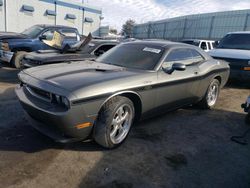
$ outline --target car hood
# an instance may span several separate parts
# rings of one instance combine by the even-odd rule
[[[246,50],[232,49],[214,49],[210,51],[207,53],[211,56],[217,58],[215,57],[222,58],[226,58],[243,59],[250,59],[250,50]]]
[[[0,32],[0,40],[9,39],[23,39],[28,38],[28,37],[22,34],[13,32]]]
[[[78,61],[80,62],[75,62],[56,64],[48,65],[37,67],[32,68],[24,70],[23,73],[27,74],[32,77],[39,80],[44,81],[48,83],[71,92],[80,89],[84,88],[105,82],[117,79],[122,79],[136,74],[136,71],[130,71],[124,68],[117,66],[100,63],[95,62],[91,61]]]
[[[60,53],[56,50],[43,50],[45,51],[32,52],[27,54],[25,57],[26,60],[30,60],[34,62],[32,63],[46,63],[64,61],[68,61],[81,58],[86,58],[90,57],[90,54],[70,53]]]

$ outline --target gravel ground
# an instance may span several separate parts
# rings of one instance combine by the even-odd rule
[[[244,123],[245,115],[240,107],[250,93],[250,86],[244,85],[239,86],[235,83],[229,84],[222,91],[216,109],[211,111],[202,110],[192,107],[175,111],[141,122],[134,126],[126,142],[119,148],[112,150],[106,150],[91,141],[63,145],[55,143],[32,128],[26,120],[22,109],[18,102],[14,92],[14,88],[17,82],[17,70],[5,67],[1,67],[0,72],[0,176],[1,187],[21,187],[25,188],[34,187],[38,188],[43,187],[49,188],[60,187],[81,187],[85,188],[98,187],[112,188],[163,187],[185,187],[190,188],[194,187],[237,188],[250,187],[250,133],[246,137],[249,145],[240,145],[229,140],[232,135],[240,135],[250,127]]]

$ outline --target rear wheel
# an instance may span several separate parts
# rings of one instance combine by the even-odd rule
[[[133,102],[129,99],[125,97],[121,96],[116,96],[108,101],[103,107],[100,112],[97,119],[94,129],[94,138],[96,142],[104,147],[109,148],[113,148],[119,146],[126,138],[130,130],[131,126],[133,123],[135,112]]]
[[[16,52],[14,56],[12,61],[12,65],[16,68],[18,68],[18,69],[22,67],[22,66],[21,62],[23,58],[27,53],[28,52],[22,51],[18,51],[20,52]]]
[[[217,79],[213,79],[208,88],[205,95],[201,101],[199,102],[199,106],[205,109],[211,109],[215,107],[219,94],[220,90],[220,83]]]

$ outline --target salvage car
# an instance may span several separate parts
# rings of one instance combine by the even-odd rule
[[[250,32],[248,31],[243,31],[241,32],[233,32],[229,33],[221,39],[217,47],[214,49],[208,52],[212,57],[219,60],[223,60],[229,63],[230,69],[230,79],[235,80],[248,81],[246,82],[250,81]]]
[[[93,137],[96,142],[107,148],[113,148],[118,146],[124,141],[128,134],[132,125],[135,121],[149,117],[156,114],[175,109],[188,105],[198,103],[202,108],[210,109],[215,106],[220,90],[226,84],[229,74],[229,67],[227,63],[215,60],[208,55],[202,50],[194,46],[180,43],[161,41],[138,41],[119,44],[98,58],[94,61],[83,61],[67,63],[47,65],[23,70],[19,74],[19,78],[21,83],[16,89],[16,93],[21,104],[27,113],[32,125],[38,130],[59,142],[69,142]]]
[[[59,32],[65,35],[64,44],[73,44],[80,41],[80,36],[77,29],[72,27],[57,25],[34,25],[21,33],[5,32],[0,32],[0,60],[8,63],[12,66],[17,67],[15,68],[20,68],[20,63],[25,54],[33,51],[51,49],[50,47],[43,42],[43,40],[51,40],[55,31]]]
[[[120,42],[113,40],[100,40],[92,39],[91,42],[83,46],[81,46],[77,49],[73,51],[69,51],[62,53],[58,50],[55,49],[51,50],[39,50],[35,52],[28,53],[22,60],[21,65],[24,67],[31,67],[55,63],[61,63],[67,61],[74,61],[88,59],[94,59],[101,55],[115,46]]]

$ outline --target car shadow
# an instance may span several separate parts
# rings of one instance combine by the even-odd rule
[[[229,80],[226,85],[225,87],[228,88],[243,89],[250,89],[250,81],[246,82],[248,81],[233,80]]]

